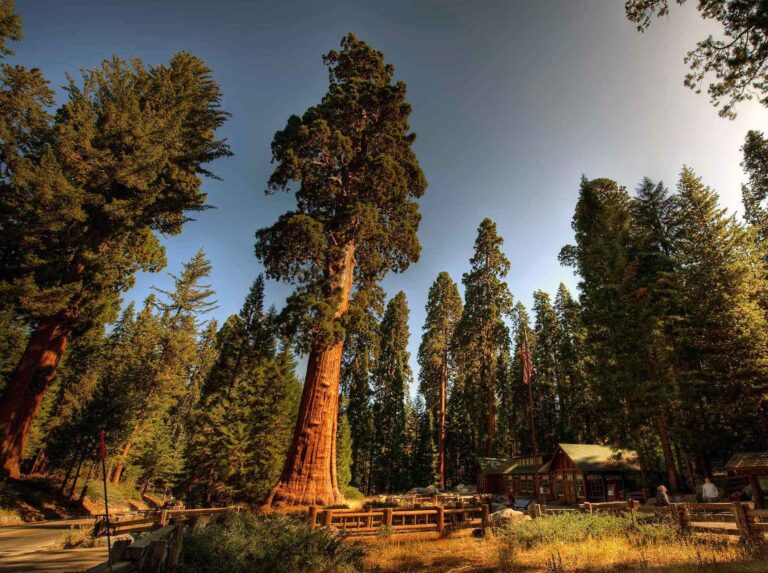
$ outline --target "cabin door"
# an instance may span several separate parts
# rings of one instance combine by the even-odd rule
[[[564,482],[564,487],[565,501],[566,505],[575,505],[577,502],[576,497],[575,486],[575,482],[571,479],[565,479]]]

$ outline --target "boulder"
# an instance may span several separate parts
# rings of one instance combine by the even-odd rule
[[[518,511],[508,508],[506,508],[491,514],[490,513],[489,520],[491,527],[500,527],[518,521],[522,521],[531,520],[530,516]]]

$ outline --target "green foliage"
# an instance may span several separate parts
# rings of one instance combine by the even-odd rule
[[[337,431],[336,465],[338,486],[341,491],[345,491],[348,487],[351,480],[352,448],[352,439],[350,425],[346,414],[340,413]]]
[[[471,270],[463,275],[462,281],[465,288],[465,303],[462,315],[455,332],[454,345],[458,351],[456,355],[462,372],[462,379],[456,383],[463,385],[465,396],[475,402],[485,404],[484,412],[480,413],[477,409],[469,416],[475,425],[482,421],[482,426],[477,428],[476,432],[482,443],[474,443],[474,450],[487,456],[494,455],[496,448],[496,396],[498,389],[498,371],[500,355],[509,344],[509,332],[504,320],[512,312],[513,298],[504,279],[511,265],[501,249],[504,240],[497,235],[495,222],[485,218],[479,226],[473,255],[470,260]]]
[[[762,0],[699,0],[697,8],[704,19],[715,20],[722,25],[725,38],[715,39],[712,35],[698,42],[695,49],[689,51],[685,59],[691,70],[685,77],[685,85],[699,93],[707,75],[713,74],[716,79],[707,88],[711,103],[717,108],[725,101],[720,110],[720,115],[731,119],[735,117],[734,105],[757,96],[761,104],[768,105],[768,72],[765,68],[765,62],[768,57],[768,25],[766,17],[768,9]],[[669,0],[627,0],[625,4],[627,17],[642,31],[646,30],[654,18],[669,15]],[[676,0],[678,4],[683,4],[686,0]]]
[[[272,145],[272,158],[277,165],[268,183],[268,193],[289,189],[296,182],[297,210],[283,214],[273,226],[257,231],[256,254],[263,263],[268,276],[296,284],[297,288],[284,311],[287,321],[299,334],[298,341],[303,350],[343,340],[346,326],[344,317],[338,313],[341,291],[340,276],[344,275],[347,255],[354,249],[354,281],[360,288],[378,282],[389,270],[402,271],[418,258],[420,248],[417,233],[420,217],[416,200],[425,192],[426,181],[411,147],[415,139],[407,122],[412,109],[406,100],[406,85],[402,82],[393,82],[394,66],[384,63],[384,56],[350,33],[342,39],[340,51],[331,51],[322,59],[329,69],[329,89],[319,104],[309,108],[302,116],[292,116],[284,129],[276,133]]]
[[[361,500],[365,499],[365,494],[360,491],[360,490],[353,486],[347,485],[341,490],[342,494],[346,499],[351,501],[356,500]]]
[[[223,524],[213,524],[201,530],[187,533],[183,546],[183,573],[347,573],[362,572],[363,549],[357,544],[346,542],[323,529],[311,529],[305,524],[284,516],[273,515],[265,517],[248,514],[230,515]]]
[[[254,282],[239,315],[230,317],[216,336],[215,361],[204,379],[199,400],[192,411],[188,446],[186,450],[186,469],[185,488],[194,501],[206,505],[215,502],[261,502],[279,474],[291,437],[291,431],[298,408],[300,387],[294,373],[294,359],[287,344],[278,350],[274,312],[264,310],[264,278],[259,276]]]
[[[380,329],[380,347],[374,385],[374,399],[373,408],[376,420],[374,454],[379,462],[374,475],[376,491],[385,492],[403,491],[408,485],[406,418],[406,397],[412,376],[407,348],[409,337],[409,329],[408,324],[409,310],[405,294],[401,291],[390,300],[383,317]]]

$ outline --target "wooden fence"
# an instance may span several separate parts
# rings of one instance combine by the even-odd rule
[[[346,533],[348,538],[357,538],[378,535],[396,535],[416,533],[435,533],[440,536],[444,536],[451,531],[464,528],[487,526],[490,509],[488,504],[473,506],[465,506],[458,504],[454,507],[440,505],[426,508],[373,508],[360,510],[338,509],[328,509],[322,510],[316,506],[311,506],[307,514],[307,520],[311,527],[334,527]]]
[[[663,517],[684,531],[740,536],[746,539],[754,539],[768,533],[768,509],[755,509],[751,502],[721,503],[675,503],[668,506],[640,506],[639,502],[630,500],[625,502],[588,503],[580,505],[579,509],[551,508],[534,503],[530,509],[530,516],[536,518],[566,512],[604,513],[602,512],[619,513],[629,512],[634,522],[637,514],[655,514]]]
[[[111,516],[108,524],[104,516],[98,516],[93,536],[105,536],[108,528],[112,536],[125,533],[151,532],[134,543],[127,539],[121,539],[114,542],[110,551],[113,573],[175,573],[179,563],[185,528],[188,525],[194,528],[205,525],[211,520],[232,512],[238,513],[242,508],[236,507],[146,511],[130,514]],[[104,573],[110,570],[106,562],[88,570],[88,573]]]

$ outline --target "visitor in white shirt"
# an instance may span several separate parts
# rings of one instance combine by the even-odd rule
[[[719,492],[716,486],[711,482],[710,478],[706,477],[703,484],[702,489],[702,498],[705,503],[715,501],[719,496]]]

